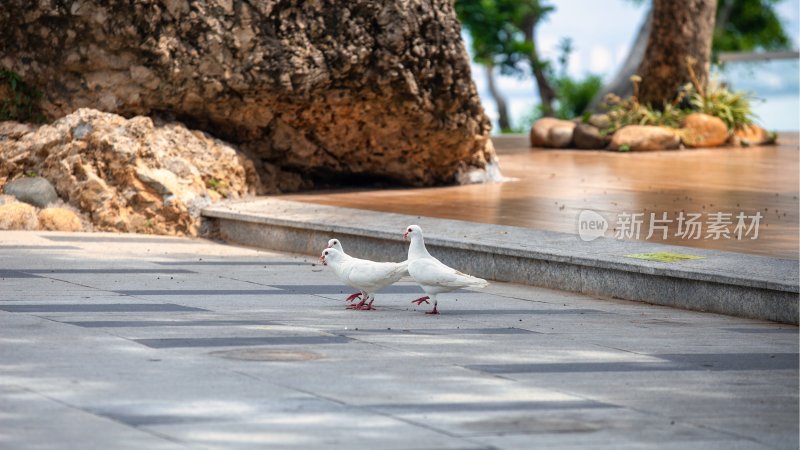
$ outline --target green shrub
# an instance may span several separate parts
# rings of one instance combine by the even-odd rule
[[[44,118],[39,108],[38,103],[42,96],[41,92],[25,83],[17,73],[7,70],[0,70],[0,121],[12,120],[26,122],[43,122]]]

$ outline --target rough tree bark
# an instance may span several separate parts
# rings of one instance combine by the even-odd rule
[[[269,0],[207,0],[199,3],[186,0],[4,0],[0,12],[0,69],[13,70],[44,93],[44,108],[50,119],[61,117],[83,106],[127,116],[165,114],[231,142],[263,164],[261,174],[278,174],[282,169],[310,178],[357,174],[421,185],[448,183],[496,158],[488,138],[490,122],[483,112],[471,74],[452,0],[433,0],[425,2],[358,0],[339,1]]]
[[[652,28],[643,60],[637,72],[642,78],[639,98],[642,103],[648,103],[657,108],[675,98],[681,86],[691,81],[688,66],[687,58],[691,58],[693,62],[692,67],[700,84],[704,87],[707,83],[710,66],[711,50],[716,10],[716,0],[688,0],[684,1],[664,0],[654,0],[652,12]]]

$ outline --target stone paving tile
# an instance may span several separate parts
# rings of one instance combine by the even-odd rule
[[[4,272],[35,271],[39,278],[0,278],[0,420],[0,448],[144,448],[525,449],[629,449],[637,448],[712,449],[798,448],[798,347],[796,327],[499,283],[482,291],[449,293],[440,299],[441,316],[422,315],[429,307],[408,304],[419,290],[408,279],[377,296],[377,311],[347,311],[343,298],[353,290],[337,284],[329,269],[292,256],[194,240],[191,246],[142,237],[108,254],[109,239],[72,240],[81,251],[5,252],[0,266]],[[0,247],[9,242],[48,246],[49,233],[0,233]],[[120,241],[137,237],[109,236]]]
[[[312,263],[293,261],[167,261],[156,261],[155,264],[167,266],[248,266],[311,266]]]
[[[100,304],[37,304],[15,305],[4,305],[0,306],[0,310],[8,312],[19,313],[64,312],[165,312],[188,311],[202,311],[202,309],[173,304],[168,304],[148,303],[144,304],[124,303]]]
[[[27,251],[32,250],[36,250],[44,252],[56,250],[80,250],[81,248],[76,246],[60,245],[0,245],[0,252],[20,251],[21,250]]]
[[[203,245],[202,241],[186,239],[157,237],[141,237],[134,235],[123,235],[115,236],[86,234],[80,235],[45,235],[44,238],[51,241],[64,242],[85,243],[83,242],[100,243],[139,244],[167,244],[171,245],[176,244]]]
[[[237,326],[260,325],[272,325],[276,322],[257,320],[108,320],[96,321],[88,320],[86,321],[63,321],[62,323],[73,325],[86,328],[129,328],[152,327],[224,327]]]

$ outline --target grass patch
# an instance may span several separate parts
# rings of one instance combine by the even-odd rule
[[[671,263],[680,261],[691,260],[704,259],[704,257],[692,255],[667,252],[655,252],[653,253],[645,253],[624,255],[625,257],[638,259],[652,261]]]

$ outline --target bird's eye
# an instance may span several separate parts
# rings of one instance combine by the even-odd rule
[[[328,252],[323,253],[326,255],[327,255],[330,253]]]
[[[411,230],[410,228],[406,231],[411,232],[412,232],[412,228]]]

